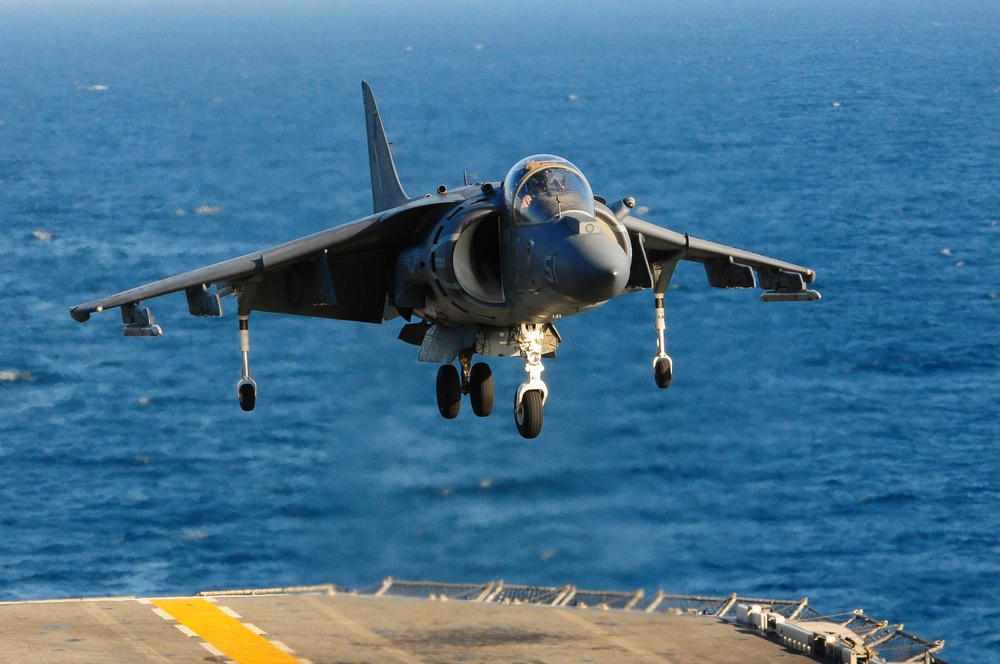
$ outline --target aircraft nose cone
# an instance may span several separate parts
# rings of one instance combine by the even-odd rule
[[[597,304],[608,300],[622,292],[628,280],[630,268],[630,262],[627,255],[614,239],[602,233],[588,233],[570,236],[555,258],[555,268],[556,288],[563,294],[579,302],[587,304]]]

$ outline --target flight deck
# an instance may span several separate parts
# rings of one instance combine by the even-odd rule
[[[455,584],[387,580],[361,591],[345,591],[334,585],[206,592],[191,597],[145,598],[126,597],[0,603],[0,662],[80,664],[115,662],[235,662],[239,664],[485,662],[724,664],[752,662],[944,662],[934,657],[944,642],[928,642],[856,611],[837,617],[820,617],[805,601],[759,600],[732,595],[718,598],[680,595],[582,591],[571,586],[548,588],[507,585],[498,581],[485,584]]]

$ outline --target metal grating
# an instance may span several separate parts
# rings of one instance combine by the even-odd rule
[[[644,610],[650,613],[680,613],[706,615],[723,615],[731,606],[735,596],[723,598],[668,594],[661,591],[654,596],[653,600]]]
[[[565,599],[561,605],[582,608],[594,608],[628,610],[635,608],[636,604],[643,599],[644,593],[640,590],[631,593],[608,591],[610,592],[580,591],[574,590],[573,594]]]
[[[865,615],[860,610],[836,615],[821,614],[808,605],[808,599],[788,600],[741,597],[734,593],[726,597],[709,597],[663,593],[662,589],[653,595],[646,595],[642,589],[631,592],[579,590],[573,586],[545,587],[506,584],[502,581],[493,581],[483,584],[469,584],[398,580],[388,576],[382,583],[354,591],[361,594],[401,596],[440,600],[459,600],[511,604],[541,604],[582,609],[624,610],[654,613],[673,613],[711,615],[729,620],[733,619],[735,604],[760,605],[792,622],[824,622],[849,629],[864,640],[864,650],[857,661],[868,661],[872,664],[948,664],[934,656],[944,645],[943,641],[928,641],[903,631],[899,625],[889,625],[887,621],[879,621]]]
[[[900,629],[895,631],[883,642],[876,647],[879,659],[885,662],[923,662],[927,657],[941,650],[944,646],[944,641],[929,642]],[[936,661],[932,657],[931,661]]]

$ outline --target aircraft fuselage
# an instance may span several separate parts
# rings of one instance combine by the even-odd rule
[[[419,317],[457,326],[508,327],[526,323],[547,323],[594,308],[623,292],[629,276],[631,248],[625,228],[605,206],[596,202],[584,177],[567,161],[543,154],[521,161],[504,183],[475,185],[448,193],[461,199],[430,228],[421,243],[400,253],[397,263],[395,302],[398,309],[412,309]],[[531,194],[523,192],[544,175],[550,182],[535,186]]]

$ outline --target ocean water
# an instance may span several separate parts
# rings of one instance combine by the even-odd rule
[[[477,581],[801,598],[829,613],[861,608],[927,639],[945,639],[947,661],[1000,663],[1000,334],[1000,5],[978,2],[835,2],[555,3],[441,4],[327,3],[60,2],[0,3],[0,557],[0,599],[193,593],[200,590],[330,582],[357,588],[385,577]],[[635,293],[558,326],[565,341],[543,375],[551,390],[542,437],[524,442],[514,430],[509,403],[523,372],[518,360],[494,360],[499,402],[492,418],[440,419],[432,397],[435,366],[416,363],[416,349],[396,341],[399,320],[379,326],[254,314],[252,368],[261,390],[256,412],[241,413],[235,400],[240,361],[233,301],[221,321],[190,318],[182,295],[148,302],[166,334],[159,339],[124,339],[114,311],[78,325],[67,313],[74,304],[360,218],[370,206],[360,80],[374,87],[404,185],[411,196],[472,180],[496,180],[528,153],[556,152],[580,166],[600,196],[635,196],[646,220],[816,268],[821,303],[762,305],[755,292],[711,290],[699,265],[682,265],[667,298],[668,342],[676,379],[665,393],[655,388],[649,366],[656,347],[652,295]]]

